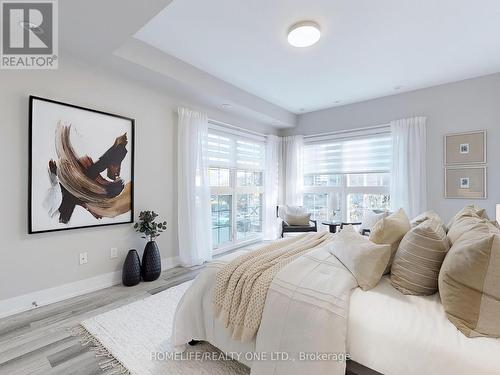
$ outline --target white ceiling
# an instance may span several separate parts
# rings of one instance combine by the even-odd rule
[[[233,85],[295,113],[305,112],[369,99],[492,73],[500,71],[500,1],[496,0],[375,0],[210,0],[176,0],[165,8],[136,34],[136,38]],[[300,20],[314,20],[321,25],[323,37],[315,46],[297,50],[286,43],[286,33],[289,26]]]

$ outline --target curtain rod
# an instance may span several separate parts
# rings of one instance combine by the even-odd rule
[[[267,137],[267,135],[256,131],[254,131],[240,127],[224,122],[208,118],[208,122],[214,125],[216,125],[230,128],[243,132],[261,137]]]
[[[321,137],[325,136],[338,135],[346,133],[351,133],[359,131],[372,130],[381,129],[390,127],[390,123],[386,123],[388,124],[377,125],[375,126],[363,127],[352,129],[348,129],[329,132],[314,134],[304,136],[304,139],[314,138]]]

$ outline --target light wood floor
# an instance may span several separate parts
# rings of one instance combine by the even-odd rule
[[[96,358],[94,353],[81,346],[77,338],[71,335],[71,328],[78,326],[79,322],[88,318],[158,293],[171,287],[192,279],[202,270],[203,266],[190,268],[177,267],[163,272],[159,279],[153,282],[142,282],[138,285],[133,287],[126,287],[119,285],[25,312],[9,317],[0,319],[0,375],[53,374],[67,375],[76,374],[81,375],[102,374],[97,363],[103,358]]]
[[[151,282],[142,282],[134,287],[115,286],[42,307],[5,318],[0,319],[0,375],[25,375],[29,374],[44,375],[103,375],[98,364],[101,358],[96,358],[94,353],[80,345],[78,338],[71,335],[71,329],[78,326],[79,322],[102,313],[150,296],[192,279],[202,270],[204,266],[188,268],[177,267],[163,272],[158,280]],[[358,369],[350,363],[346,374],[352,375],[373,374],[372,372],[364,372],[364,368]],[[244,249],[249,250],[258,245],[253,245]]]

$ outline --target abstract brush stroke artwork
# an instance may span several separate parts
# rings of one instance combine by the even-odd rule
[[[29,233],[43,232],[94,226],[128,223],[133,221],[133,148],[134,120],[120,116],[35,97],[30,97],[30,142],[31,146],[30,169],[30,208]]]

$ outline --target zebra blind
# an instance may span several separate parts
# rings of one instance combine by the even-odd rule
[[[265,159],[265,142],[256,140],[239,135],[233,134],[211,129],[209,129],[208,140],[208,160],[211,167],[231,168],[253,170],[263,170]]]
[[[392,155],[392,140],[390,132],[357,138],[331,139],[304,144],[304,174],[345,174],[368,173],[382,173],[391,171]]]

